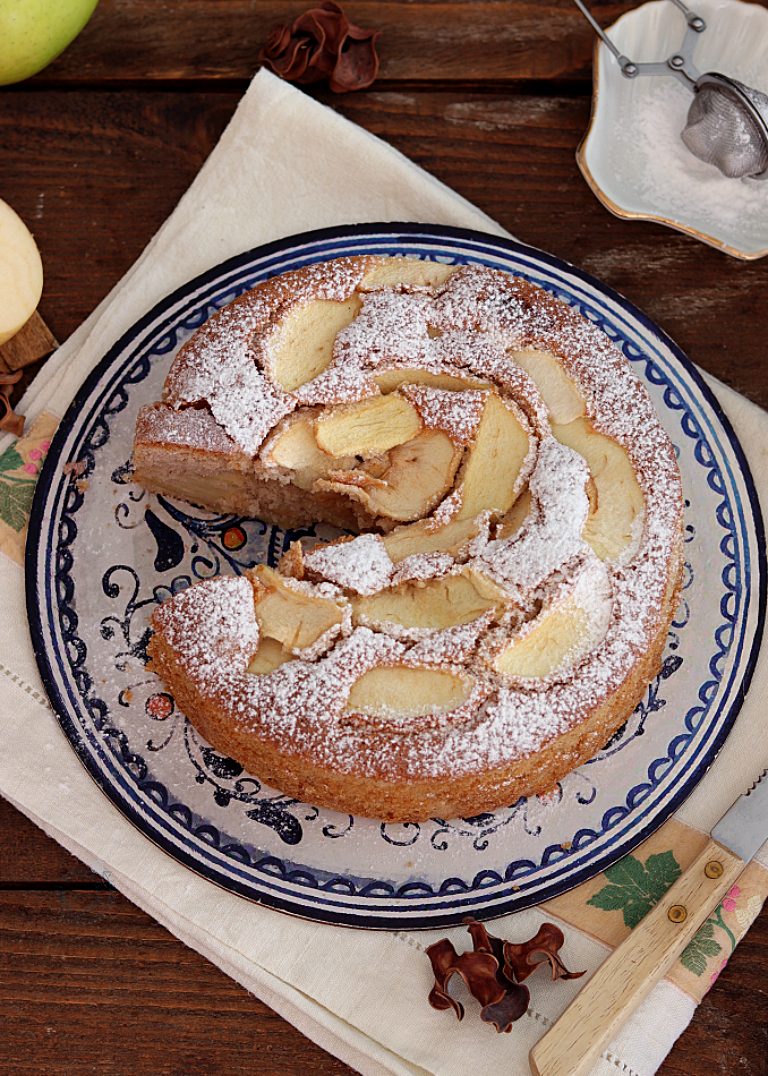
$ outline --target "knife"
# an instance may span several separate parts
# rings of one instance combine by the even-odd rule
[[[714,827],[704,850],[625,940],[607,958],[552,1027],[529,1052],[532,1076],[586,1076],[598,1056],[678,957],[768,837],[768,782],[765,771],[745,794],[739,798]]]

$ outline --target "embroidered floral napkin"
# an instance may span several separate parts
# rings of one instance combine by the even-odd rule
[[[184,868],[143,837],[97,789],[64,738],[48,704],[25,630],[23,543],[35,480],[58,421],[84,378],[117,338],[158,300],[196,274],[249,247],[311,228],[367,221],[405,220],[462,226],[504,235],[494,222],[389,147],[264,71],[257,75],[221,141],[182,201],[130,272],[45,367],[20,405],[29,422],[23,439],[0,438],[0,792],[65,847],[111,880],[125,895],[324,1047],[362,1073],[458,1076],[486,1069],[527,1076],[529,1049],[558,1016],[584,980],[552,983],[538,975],[530,1009],[506,1036],[470,1016],[461,1023],[426,1004],[433,976],[424,949],[439,937],[450,936],[459,952],[470,947],[465,929],[383,932],[349,930],[281,915],[219,889]],[[768,763],[768,748],[761,726],[761,701],[768,690],[768,658],[764,647],[751,692],[735,728],[711,772],[677,814],[636,851],[604,874],[546,905],[494,921],[490,932],[515,942],[527,940],[545,919],[559,923],[567,935],[562,954],[569,968],[593,971],[698,851],[711,824]],[[768,889],[768,857],[764,849],[699,933],[697,939],[596,1064],[595,1073],[651,1076],[688,1022],[702,996],[761,907]],[[768,415],[722,386],[714,387],[747,452],[763,503],[768,504]]]

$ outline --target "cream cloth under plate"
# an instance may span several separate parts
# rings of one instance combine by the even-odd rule
[[[91,868],[105,874],[134,903],[272,1007],[314,1041],[362,1073],[458,1076],[485,1070],[528,1076],[527,1052],[575,994],[584,980],[551,984],[538,975],[531,1008],[508,1035],[498,1035],[474,1017],[460,1023],[426,1004],[433,976],[424,949],[440,936],[451,936],[459,950],[466,948],[466,930],[371,932],[314,924],[268,910],[224,891],[187,870],[144,838],[98,790],[66,741],[47,702],[27,635],[18,628],[25,619],[23,570],[11,557],[0,554],[0,793]],[[42,370],[19,407],[31,424],[44,411],[61,417],[84,378],[122,333],[161,298],[200,272],[245,249],[304,230],[366,221],[412,221],[468,227],[498,235],[506,234],[492,220],[388,146],[263,70],[257,75],[215,150],[178,206],[128,274]],[[714,768],[676,816],[703,832],[768,763],[768,745],[761,731],[761,701],[768,691],[768,658],[764,647],[749,700]],[[688,994],[664,980],[594,1068],[596,1074],[651,1076],[688,1022],[696,1006]],[[746,450],[764,505],[768,501],[768,414],[718,384],[714,387]],[[565,924],[567,963],[573,968],[594,971],[608,950],[589,935]],[[491,932],[518,942],[532,936],[548,914],[533,908],[495,921]],[[0,456],[13,442],[2,437]]]

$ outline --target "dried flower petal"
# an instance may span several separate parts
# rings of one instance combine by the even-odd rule
[[[530,998],[528,987],[512,983],[508,987],[500,1002],[485,1005],[480,1014],[483,1021],[495,1024],[498,1033],[509,1033],[513,1022],[521,1018],[527,1011]]]
[[[363,89],[372,84],[378,73],[379,61],[375,46],[380,34],[378,32],[364,39],[348,39],[338,58],[329,86],[335,93]]]
[[[504,941],[489,934],[482,923],[474,921],[471,917],[466,917],[464,921],[472,938],[475,951],[481,953],[485,952],[493,955],[497,962],[498,969],[496,975],[499,985],[503,987],[504,993],[500,1001],[485,1005],[480,1014],[482,1020],[495,1024],[498,1032],[510,1032],[512,1023],[521,1017],[527,1010],[530,997],[528,988],[517,984],[504,965]]]
[[[326,12],[318,8],[299,17],[293,24],[292,33],[296,35],[305,35],[310,43],[309,59],[306,70],[296,81],[302,83],[316,82],[331,75],[335,66],[337,53],[340,46],[337,42],[343,35],[343,27],[338,26],[338,16],[331,12]]]
[[[308,84],[328,78],[331,91],[338,92],[367,88],[373,82],[378,72],[379,61],[375,46],[381,33],[362,29],[349,22],[340,5],[332,0],[324,0],[319,6],[299,16],[290,28],[282,24],[274,28],[259,55],[259,60],[282,78],[304,84]]]
[[[310,44],[308,39],[290,37],[285,49],[281,55],[271,60],[270,65],[274,73],[289,81],[296,81],[303,76],[308,66],[310,55]]]
[[[24,416],[16,414],[10,405],[10,395],[11,387],[19,381],[23,375],[22,370],[12,373],[0,373],[0,405],[3,409],[3,413],[0,419],[0,429],[9,432],[19,438],[22,434],[25,422]]]
[[[482,1004],[481,1019],[496,1026],[497,1032],[509,1032],[513,1022],[521,1018],[527,1010],[530,997],[528,988],[520,983],[540,965],[549,961],[553,979],[579,977],[585,973],[570,973],[557,953],[565,941],[561,930],[552,924],[544,923],[534,938],[522,944],[509,943],[488,934],[484,925],[467,916],[464,920],[473,942],[473,952],[459,955],[450,940],[443,939],[427,948],[435,977],[435,984],[429,995],[429,1003],[438,1010],[452,1008],[460,1021],[465,1013],[462,1004],[448,993],[448,985],[453,975],[458,973],[474,998]],[[540,960],[532,960],[533,954],[544,954]]]
[[[527,978],[539,965],[549,961],[552,971],[552,980],[580,978],[585,972],[573,973],[568,971],[558,954],[565,940],[562,931],[552,923],[544,923],[534,938],[525,943],[518,944],[504,942],[503,949],[505,974],[520,982]],[[536,954],[544,954],[540,960],[531,959]]]
[[[337,55],[342,46],[348,23],[338,5],[327,3],[300,16],[293,24],[293,34],[307,33],[314,37],[320,46]]]
[[[265,57],[273,58],[277,58],[284,52],[288,45],[291,34],[290,28],[285,24],[280,24],[273,28],[263,50]]]
[[[452,1008],[456,1013],[459,1020],[463,1019],[464,1009],[460,1002],[452,997],[448,992],[448,983],[454,974],[458,974],[472,995],[484,1006],[498,1002],[504,997],[504,987],[499,985],[496,976],[499,969],[498,961],[491,954],[477,952],[458,954],[449,939],[444,939],[428,947],[426,951],[431,961],[435,978],[435,985],[429,995],[429,1002],[434,1008],[441,1010]]]
[[[473,942],[474,951],[489,952],[496,956],[501,967],[503,963],[503,943],[501,940],[491,936],[487,932],[485,926],[481,923],[476,921],[471,917],[465,917],[463,921],[467,927]]]

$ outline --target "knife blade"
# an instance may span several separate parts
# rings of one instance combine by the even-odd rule
[[[532,1049],[528,1058],[533,1076],[586,1076],[598,1056],[680,955],[768,837],[768,782],[765,771],[744,795],[740,796],[712,829],[707,845],[627,938],[607,958],[560,1017]]]

